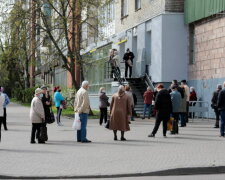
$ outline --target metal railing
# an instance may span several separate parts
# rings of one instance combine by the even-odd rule
[[[147,86],[151,87],[152,91],[154,91],[154,86],[149,75],[146,73],[145,76],[145,82]]]
[[[193,120],[195,117],[195,116],[199,118],[200,116],[203,120],[204,114],[205,112],[207,115],[207,119],[209,119],[209,102],[205,101],[189,101],[189,113],[191,113],[192,122]],[[199,116],[196,116],[197,115]]]

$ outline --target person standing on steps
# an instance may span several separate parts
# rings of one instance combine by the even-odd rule
[[[88,115],[90,111],[90,104],[89,97],[88,93],[89,85],[88,81],[83,81],[82,83],[82,87],[77,91],[74,103],[74,111],[78,113],[79,113],[79,115],[81,123],[81,129],[77,131],[77,142],[88,143],[92,142],[86,138],[87,134],[87,127]]]
[[[151,110],[152,102],[154,94],[153,92],[152,92],[150,87],[147,87],[147,89],[144,93],[143,98],[144,96],[144,110],[142,119],[145,119],[146,111],[148,111],[148,119],[150,119],[151,115]]]
[[[112,100],[110,106],[110,118],[109,129],[114,131],[114,139],[115,141],[118,140],[117,135],[117,131],[121,131],[121,141],[126,141],[125,137],[124,136],[125,131],[130,131],[129,122],[132,112],[131,105],[131,101],[129,96],[125,93],[125,89],[124,86],[120,85],[118,89],[118,92],[116,93],[112,96]]]
[[[1,126],[4,119],[4,109],[5,97],[3,93],[2,94],[0,90],[0,142],[1,140]],[[1,85],[0,87],[1,89]]]
[[[217,106],[218,96],[221,90],[222,90],[222,86],[223,85],[219,84],[218,83],[216,91],[213,92],[213,95],[211,101],[211,106],[214,110],[216,116],[216,120],[214,128],[219,128],[219,118],[220,120],[219,116],[220,114]]]
[[[134,57],[133,51],[132,53],[128,47],[127,50],[125,54],[124,55],[123,59],[125,62],[125,77],[127,78],[128,70],[129,68],[129,78],[131,78],[132,74],[133,60],[135,56]]]
[[[154,128],[151,134],[148,135],[148,137],[155,137],[155,133],[156,134],[161,123],[162,120],[163,122],[163,136],[166,137],[167,127],[168,120],[170,119],[170,115],[172,112],[172,104],[171,97],[168,91],[168,90],[165,89],[163,84],[158,84],[157,87],[158,94],[157,94],[155,102],[156,114],[156,119]]]
[[[10,102],[10,100],[7,94],[5,93],[4,92],[4,87],[1,87],[0,90],[5,97],[5,101],[3,107],[4,105],[4,117],[3,122],[4,130],[8,131],[6,130],[8,130],[7,125],[7,113],[6,108]]]
[[[29,142],[32,144],[36,143],[35,140],[35,136],[38,140],[38,143],[46,143],[39,139],[40,133],[40,129],[42,125],[45,121],[45,114],[43,105],[42,100],[43,96],[43,92],[42,89],[38,88],[35,91],[35,97],[32,99],[30,111],[30,119],[32,123],[31,141]]]

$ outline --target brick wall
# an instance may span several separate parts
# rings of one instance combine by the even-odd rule
[[[165,10],[169,12],[184,12],[184,0],[166,0],[165,5]]]
[[[204,79],[220,78],[224,78],[225,76],[225,17],[217,19],[208,22],[201,24],[195,26],[195,62],[193,65],[189,65],[189,80]]]

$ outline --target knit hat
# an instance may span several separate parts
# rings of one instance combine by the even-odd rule
[[[41,88],[37,88],[35,91],[35,95],[40,94],[42,93],[42,89]]]

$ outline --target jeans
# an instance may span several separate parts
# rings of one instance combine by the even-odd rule
[[[225,122],[225,110],[221,111],[220,112],[221,120],[221,124],[220,127],[221,125],[220,130],[221,136],[224,136]]]
[[[60,120],[62,109],[60,107],[57,107],[57,124],[61,123],[60,122]]]
[[[87,141],[86,135],[87,133],[86,127],[87,127],[88,114],[86,113],[83,113],[79,114],[79,115],[81,123],[81,130],[78,130],[77,133],[77,141],[82,141],[80,142],[84,141]]]
[[[186,126],[186,121],[185,117],[186,113],[180,113],[181,126]]]
[[[151,114],[151,104],[144,104],[144,110],[143,117],[145,118],[146,111],[148,110],[148,118],[150,118]]]

